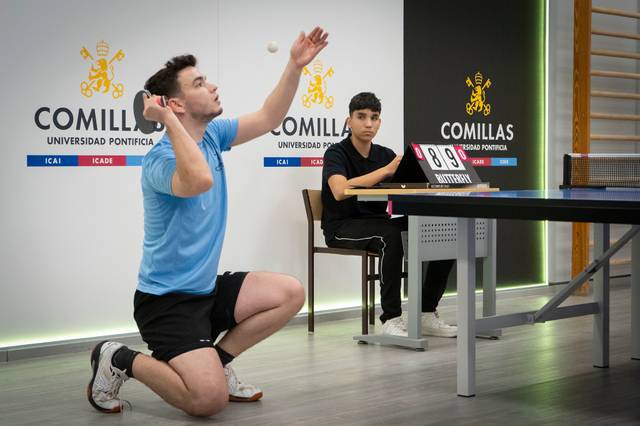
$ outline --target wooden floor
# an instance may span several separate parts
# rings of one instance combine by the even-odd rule
[[[120,415],[106,415],[94,411],[85,399],[85,387],[90,375],[88,353],[71,354],[0,364],[0,426],[36,424],[57,425],[174,425],[197,424],[260,425],[316,425],[535,424],[640,424],[640,361],[630,361],[630,319],[628,278],[616,280],[611,297],[611,369],[594,369],[591,363],[592,318],[584,317],[506,329],[500,341],[478,340],[477,381],[478,396],[471,398],[456,397],[455,339],[431,338],[426,352],[374,345],[359,345],[350,338],[359,330],[359,320],[344,320],[317,324],[315,335],[308,335],[304,326],[290,326],[233,361],[239,378],[262,386],[266,396],[258,403],[233,403],[220,415],[207,419],[194,419],[167,405],[143,385],[133,379],[124,384],[121,395],[132,403],[132,409]],[[555,293],[555,288],[502,292],[498,299],[498,313],[535,309]],[[439,308],[444,319],[455,321],[455,299],[445,299]]]

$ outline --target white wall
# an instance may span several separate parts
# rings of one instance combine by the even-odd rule
[[[548,187],[553,189],[562,183],[562,158],[563,154],[572,152],[572,101],[573,43],[573,1],[548,1],[549,8],[548,121]],[[571,225],[567,223],[548,223],[549,242],[549,282],[561,282],[570,280],[571,264],[568,260],[571,254]],[[592,27],[618,32],[639,33],[638,20],[599,14],[593,14]],[[594,98],[591,105],[592,111],[629,114],[638,114],[637,102],[625,100]],[[592,69],[630,72],[639,73],[637,61],[628,59],[594,56],[592,60]],[[592,49],[638,52],[637,42],[631,40],[598,36],[592,36]],[[619,122],[591,120],[591,132],[601,134],[635,134],[637,129],[635,122]],[[638,81],[633,80],[593,77],[591,82],[592,90],[610,90],[630,92],[637,92]],[[591,141],[591,152],[638,152],[638,144],[630,142]],[[638,0],[593,0],[593,6],[622,9],[632,11],[640,10]],[[612,226],[612,239],[619,236],[629,227],[619,226]],[[629,273],[630,268],[626,266],[612,267],[612,275]],[[630,256],[628,247],[613,259],[624,259]]]
[[[2,70],[3,164],[0,182],[1,212],[0,347],[43,341],[135,331],[131,305],[141,252],[142,222],[139,167],[25,167],[27,154],[99,155],[143,155],[150,147],[112,146],[48,146],[47,136],[140,137],[138,132],[40,130],[34,123],[34,112],[40,107],[126,110],[131,124],[133,95],[169,57],[189,51],[199,57],[201,70],[219,86],[226,117],[256,110],[274,86],[286,62],[289,46],[300,30],[308,31],[318,23],[330,32],[330,45],[319,55],[326,69],[332,65],[335,74],[327,79],[327,94],[335,97],[333,108],[305,109],[299,100],[309,81],[305,75],[289,115],[345,120],[349,98],[360,90],[373,90],[383,99],[383,125],[377,141],[400,152],[403,138],[402,1],[329,1],[322,3],[288,0],[266,2],[252,1],[113,1],[109,4],[81,1],[4,0],[0,17],[0,63]],[[220,270],[271,270],[289,273],[306,281],[306,230],[300,188],[320,186],[320,168],[262,168],[263,156],[298,156],[321,157],[324,150],[278,150],[278,140],[305,140],[268,135],[226,154],[230,199],[228,230]],[[358,262],[334,259],[317,261],[318,307],[357,305],[359,300]],[[126,58],[115,62],[115,81],[124,84],[125,94],[118,99],[96,93],[89,100],[80,94],[80,81],[86,79],[90,63],[78,54],[84,45],[94,55],[99,40],[106,40],[111,47],[110,57],[121,48]],[[273,39],[281,45],[277,54],[266,53],[266,44]],[[339,138],[320,136],[319,142],[337,142]]]

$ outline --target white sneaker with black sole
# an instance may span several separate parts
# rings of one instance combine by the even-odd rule
[[[124,345],[120,343],[107,341],[103,341],[96,345],[91,354],[92,377],[87,388],[87,396],[89,401],[93,407],[102,412],[109,413],[120,413],[128,402],[120,399],[118,396],[120,388],[125,381],[129,378],[125,372],[113,366],[112,363],[113,354]]]

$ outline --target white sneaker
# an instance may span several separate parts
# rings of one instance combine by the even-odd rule
[[[128,402],[117,398],[121,385],[129,378],[125,372],[117,368],[112,365],[112,358],[114,353],[124,345],[116,342],[104,341],[95,346],[91,354],[92,377],[87,389],[87,397],[92,406],[98,410],[107,413],[117,413],[122,411],[123,407]]]
[[[440,337],[457,337],[457,328],[458,327],[446,324],[439,316],[438,312],[436,311],[431,313],[427,312],[422,314],[421,322],[423,335],[428,335]]]
[[[402,317],[396,317],[386,321],[382,326],[382,334],[385,334],[398,336],[402,336],[406,337],[407,335],[406,326],[405,322],[402,321]]]
[[[438,312],[436,311],[432,313],[422,313],[421,320],[422,335],[425,336],[429,335],[439,337],[457,337],[457,327],[445,323],[439,316]],[[406,330],[408,319],[408,314],[405,310],[401,316],[405,328]]]
[[[256,386],[240,382],[231,366],[228,365],[224,367],[224,372],[227,379],[229,397],[229,401],[240,402],[250,402],[257,401],[262,398],[263,394],[260,388]]]

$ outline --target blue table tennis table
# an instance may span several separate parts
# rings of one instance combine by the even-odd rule
[[[480,192],[464,193],[454,192],[402,195],[391,195],[387,198],[393,202],[394,213],[408,215],[411,223],[411,218],[421,216],[457,217],[457,323],[458,327],[457,350],[457,395],[470,397],[475,395],[475,335],[517,325],[541,323],[547,321],[593,314],[593,366],[598,367],[609,367],[609,259],[628,242],[632,241],[631,359],[640,360],[640,189],[564,189],[566,190]],[[475,218],[563,221],[593,223],[594,235],[594,261],[539,310],[503,315],[494,315],[476,319],[475,298]],[[579,286],[593,276],[593,301],[569,306],[558,307]],[[614,244],[610,246],[610,224],[630,224],[632,228]],[[419,315],[408,316],[417,323],[408,325],[419,331]]]

